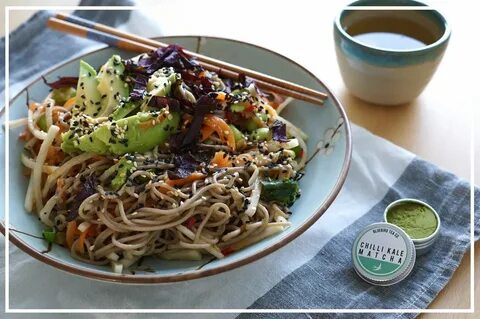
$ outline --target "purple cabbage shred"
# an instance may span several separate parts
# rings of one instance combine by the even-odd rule
[[[60,77],[57,81],[51,82],[47,82],[46,78],[42,76],[44,83],[52,89],[57,89],[71,87],[76,88],[77,86],[78,81],[78,77]]]
[[[189,127],[186,131],[180,133],[173,136],[170,141],[170,146],[173,151],[178,153],[188,149],[192,149],[196,146],[196,142],[200,136],[200,130],[204,120],[205,115],[212,111],[216,109],[217,105],[217,101],[212,97],[208,95],[204,95],[198,99],[194,107],[193,119]]]
[[[193,157],[191,153],[184,153],[179,155],[175,156],[174,161],[175,169],[172,171],[168,171],[168,177],[173,180],[177,179],[181,179],[185,178],[189,176],[197,170],[199,164],[195,158]]]
[[[162,109],[168,106],[170,111],[173,112],[180,112],[181,110],[181,106],[180,102],[176,99],[168,97],[154,96],[152,96],[148,104],[148,106],[158,109]]]
[[[68,213],[67,217],[67,221],[74,220],[78,215],[78,210],[82,202],[86,199],[92,195],[96,193],[96,187],[98,184],[98,178],[94,175],[89,175],[81,185],[80,191],[76,194],[75,199]]]
[[[277,120],[273,123],[272,128],[272,136],[273,140],[281,142],[287,142],[288,140],[286,132],[286,124],[278,120]]]

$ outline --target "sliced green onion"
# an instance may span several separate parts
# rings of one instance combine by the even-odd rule
[[[37,123],[38,127],[43,131],[46,132],[48,131],[47,126],[46,118],[45,115],[43,115],[38,119]]]
[[[301,146],[299,145],[297,145],[297,146],[291,149],[295,154],[295,157],[299,157],[301,153],[302,151],[303,153],[303,150]]]
[[[256,140],[270,140],[271,138],[271,133],[269,129],[270,128],[258,128],[253,132],[252,137]]]
[[[265,113],[256,113],[257,117],[259,117],[262,121],[267,122],[268,118],[268,115]]]
[[[50,243],[54,243],[55,241],[56,235],[56,231],[53,229],[49,230],[44,230],[42,233],[43,238],[48,242]]]
[[[245,109],[245,105],[243,104],[237,103],[239,104],[232,104],[230,107],[231,111],[234,112],[243,112]]]

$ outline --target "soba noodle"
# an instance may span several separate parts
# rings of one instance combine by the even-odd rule
[[[16,122],[27,125],[25,141],[25,152],[22,156],[22,161],[30,176],[25,202],[25,210],[37,213],[42,223],[57,233],[56,242],[68,247],[73,257],[82,261],[99,265],[112,264],[115,271],[119,271],[133,264],[142,257],[152,255],[167,259],[199,260],[205,256],[220,258],[283,230],[288,226],[288,207],[276,201],[267,201],[262,196],[262,181],[268,178],[283,180],[295,178],[298,171],[303,168],[306,156],[305,135],[301,130],[278,116],[274,108],[262,100],[270,121],[284,120],[290,141],[284,143],[249,140],[241,151],[232,151],[214,133],[209,143],[202,142],[197,144],[198,150],[212,150],[229,157],[232,165],[223,167],[207,162],[203,164],[203,175],[196,180],[177,186],[168,182],[170,170],[175,168],[175,155],[163,146],[143,153],[128,154],[128,160],[133,164],[125,183],[117,190],[113,190],[108,186],[118,172],[121,156],[111,154],[103,155],[82,152],[66,153],[61,150],[61,133],[67,131],[71,115],[71,106],[57,106],[49,94],[41,104],[33,103],[28,112],[28,118]],[[195,102],[196,98],[184,83],[176,87],[176,93],[188,101]],[[299,161],[291,155],[292,145],[300,145],[303,155]],[[94,191],[85,198],[79,199],[89,183],[93,185]],[[46,131],[40,129],[39,120],[46,117]],[[220,88],[226,88],[222,80],[212,73]],[[52,160],[51,152],[60,154],[56,162]]]

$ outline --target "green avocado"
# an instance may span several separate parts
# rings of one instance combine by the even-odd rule
[[[131,101],[127,101],[125,102],[121,102],[118,107],[111,115],[114,120],[118,120],[123,118],[133,111],[138,107],[137,103]]]
[[[98,116],[101,109],[101,96],[97,88],[98,82],[96,77],[97,73],[94,68],[84,61],[80,60],[80,66],[79,79],[77,87],[76,104],[74,107],[73,114],[75,115],[79,113],[87,114],[94,117]]]
[[[126,98],[129,94],[129,85],[121,79],[124,73],[125,67],[121,61],[120,55],[113,55],[100,69],[97,77],[98,83],[97,89],[101,96],[101,109],[98,116],[109,116],[117,106],[122,98]]]
[[[72,131],[67,131],[67,132],[61,134],[62,138],[61,149],[66,153],[72,153],[78,151],[74,144],[74,139],[70,136],[74,135]]]
[[[86,152],[89,152],[97,154],[108,154],[109,150],[106,144],[101,140],[93,137],[93,133],[92,133],[80,137],[79,139],[78,137],[78,144],[76,143],[74,141],[74,145],[77,144],[75,148],[82,150]]]
[[[118,167],[116,176],[112,179],[111,184],[112,190],[116,191],[122,187],[126,182],[129,173],[134,166],[133,162],[124,157],[123,156],[118,163]]]
[[[172,133],[176,132],[180,119],[179,113],[169,113],[166,118],[160,121],[152,113],[140,112],[135,115],[115,121],[114,120],[103,123],[91,133],[81,136],[78,140],[78,146],[74,146],[83,152],[90,152],[98,154],[114,154],[119,155],[137,152],[142,153],[148,151],[165,142]]]
[[[171,86],[176,82],[178,78],[176,73],[174,72],[173,68],[161,68],[152,74],[147,84],[147,91],[153,96],[164,96],[168,95],[171,90]]]
[[[161,68],[152,74],[148,81],[146,89],[147,89],[148,94],[140,108],[143,112],[149,110],[148,104],[152,96],[167,96],[171,92],[172,86],[180,77],[174,70],[173,68]]]

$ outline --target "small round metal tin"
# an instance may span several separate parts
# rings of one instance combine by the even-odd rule
[[[413,243],[410,237],[399,227],[395,225],[387,223],[374,223],[363,229],[358,235],[353,244],[352,251],[352,258],[355,270],[360,277],[371,284],[383,286],[388,286],[400,282],[408,276],[414,267],[416,255],[416,251]]]
[[[389,204],[386,208],[384,212],[384,221],[388,224],[387,215],[388,211],[392,208],[399,205],[406,203],[414,203],[422,205],[430,209],[434,214],[437,220],[437,226],[434,232],[430,235],[428,237],[416,239],[412,239],[415,247],[417,256],[423,255],[429,251],[438,237],[440,232],[441,225],[441,221],[439,216],[435,209],[428,204],[422,201],[416,199],[410,198],[403,198],[405,199],[400,199],[393,202]]]

